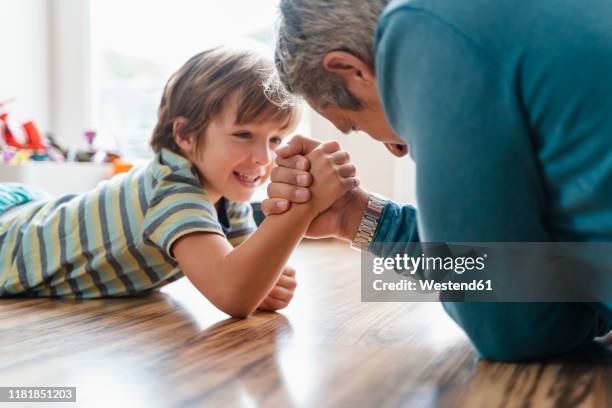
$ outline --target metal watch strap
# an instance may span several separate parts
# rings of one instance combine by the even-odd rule
[[[367,248],[372,240],[377,228],[378,223],[387,200],[375,194],[370,194],[368,198],[368,202],[360,223],[359,227],[355,236],[351,243],[351,247],[359,250],[363,250]]]

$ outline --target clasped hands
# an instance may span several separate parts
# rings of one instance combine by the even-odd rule
[[[271,172],[271,182],[268,187],[268,198],[262,202],[262,210],[266,216],[273,214],[281,214],[288,210],[292,203],[304,203],[309,201],[312,195],[309,187],[316,181],[310,172],[311,164],[309,157],[316,149],[321,149],[326,153],[331,156],[340,174],[344,178],[343,182],[346,192],[335,201],[330,207],[323,209],[310,225],[306,233],[307,237],[314,238],[335,237],[347,240],[352,240],[367,201],[367,193],[359,188],[359,180],[356,176],[356,167],[350,163],[350,156],[342,150],[337,142],[322,142],[302,136],[296,136],[286,145],[277,150],[276,166]]]
[[[289,210],[292,203],[299,204],[309,202],[312,198],[311,187],[321,193],[321,189],[316,189],[316,181],[310,171],[325,179],[323,171],[332,172],[341,177],[341,187],[345,192],[328,205],[329,200],[323,200],[326,204],[322,208],[318,208],[318,215],[314,218],[306,232],[307,237],[314,238],[335,237],[350,241],[354,237],[368,200],[368,193],[359,188],[359,180],[356,176],[356,167],[350,163],[350,156],[342,150],[337,142],[323,142],[297,135],[285,146],[277,150],[276,167],[272,170],[268,193],[269,198],[263,201],[261,208],[265,215],[280,214]],[[258,308],[262,310],[274,311],[287,307],[292,300],[297,284],[294,268],[286,266],[277,283]],[[329,166],[331,160],[333,165]]]

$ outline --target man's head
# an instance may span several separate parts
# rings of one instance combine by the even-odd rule
[[[376,85],[374,59],[374,36],[378,18],[390,0],[335,0],[281,0],[280,7],[281,14],[275,56],[275,62],[280,80],[288,91],[303,97],[313,109],[329,120],[340,130],[345,133],[355,130],[362,130],[377,140],[382,141],[393,154],[401,157],[407,153],[404,143],[390,128],[386,121]]]

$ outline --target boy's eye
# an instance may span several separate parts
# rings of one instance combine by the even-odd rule
[[[250,139],[252,135],[248,132],[239,132],[232,134],[235,136],[242,139]]]
[[[280,137],[273,137],[270,139],[270,143],[272,143],[274,145],[280,145],[282,141]]]

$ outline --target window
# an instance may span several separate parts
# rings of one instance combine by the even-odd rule
[[[217,45],[243,42],[247,40],[268,48],[271,53],[273,48],[273,31],[276,18],[278,0],[161,0],[152,2],[147,0],[105,0],[91,2],[93,120],[99,133],[99,142],[106,147],[115,148],[128,157],[148,157],[151,153],[148,147],[148,140],[156,120],[157,109],[165,82],[174,71],[191,56],[203,50]]]

